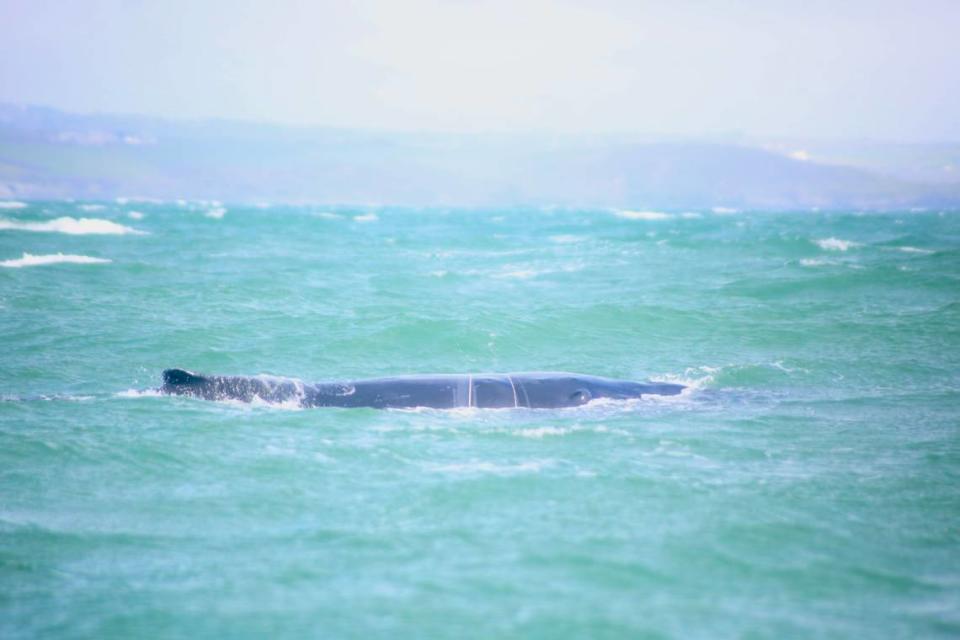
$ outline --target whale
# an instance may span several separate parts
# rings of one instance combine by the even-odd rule
[[[663,382],[639,382],[563,372],[543,372],[460,374],[421,374],[313,383],[305,383],[294,379],[269,376],[232,376],[204,375],[181,369],[166,369],[160,393],[218,401],[262,402],[297,406],[305,408],[323,407],[394,409],[430,408],[441,409],[472,408],[513,408],[546,409],[577,407],[598,399],[637,399],[647,395],[673,396],[681,393],[685,385]]]

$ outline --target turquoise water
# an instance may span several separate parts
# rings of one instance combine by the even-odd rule
[[[945,212],[844,213],[626,212],[579,210],[435,210],[112,202],[3,204],[0,217],[0,637],[22,637],[467,637],[957,637],[960,625],[960,214]],[[680,398],[598,403],[571,410],[433,411],[297,410],[157,396],[160,371],[172,365],[208,373],[288,375],[310,380],[419,372],[563,370],[616,377],[681,381],[691,386]]]

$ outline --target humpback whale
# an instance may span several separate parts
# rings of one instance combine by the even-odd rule
[[[273,403],[295,403],[302,407],[439,408],[557,408],[576,407],[598,398],[622,399],[639,398],[648,394],[677,395],[684,389],[683,385],[660,382],[645,383],[569,373],[542,372],[497,374],[443,374],[411,375],[308,384],[286,378],[200,375],[181,369],[168,369],[163,372],[162,393],[189,396],[210,400],[236,400],[246,402],[257,400]]]

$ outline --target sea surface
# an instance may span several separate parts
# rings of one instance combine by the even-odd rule
[[[1,202],[0,211],[0,637],[6,638],[782,638],[955,638],[960,636],[960,212],[660,211],[282,206],[122,200],[99,202]],[[290,376],[308,381],[407,373],[560,370],[624,378],[678,381],[690,386],[680,397],[592,403],[570,410],[434,410],[310,409],[160,396],[155,390],[168,366],[209,373]]]

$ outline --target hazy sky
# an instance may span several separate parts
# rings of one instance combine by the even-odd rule
[[[69,110],[231,118],[389,129],[616,131],[677,134],[741,133],[905,140],[960,140],[960,0],[850,0],[638,2],[365,0],[354,2],[163,0],[90,1],[0,0],[0,101],[48,105]]]

